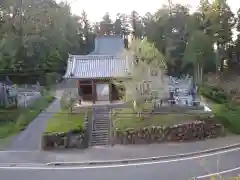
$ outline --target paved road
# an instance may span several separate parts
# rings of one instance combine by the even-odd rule
[[[12,139],[10,145],[10,149],[19,150],[38,150],[40,147],[41,143],[41,139],[42,133],[44,130],[47,120],[55,114],[53,113],[59,111],[60,107],[60,96],[61,92],[57,92],[56,95],[57,99],[43,112],[38,115],[28,126],[27,128],[18,135]]]
[[[181,180],[187,180],[194,177],[200,177],[196,179],[202,179],[206,180],[211,178],[206,176],[207,174],[222,172],[221,175],[224,177],[237,176],[240,172],[240,163],[239,159],[240,155],[240,149],[236,150],[235,151],[227,152],[220,154],[213,154],[206,156],[196,157],[181,159],[174,159],[166,161],[158,162],[149,162],[136,164],[114,165],[99,166],[73,167],[47,167],[43,166],[35,167],[37,166],[21,167],[0,167],[1,180],[32,180],[34,176],[34,180],[74,180],[85,179],[112,180],[112,179],[119,180],[131,180],[136,179],[141,180],[145,180],[149,179],[154,180],[172,180],[176,179]],[[231,170],[231,172],[227,171]]]
[[[229,136],[224,138],[212,139],[188,143],[171,143],[144,145],[137,145],[127,146],[119,145],[111,147],[95,147],[81,150],[77,150],[41,151],[21,151],[17,150],[13,151],[0,151],[0,163],[36,163],[61,162],[74,162],[93,161],[116,160],[127,159],[146,158],[150,156],[152,157],[163,156],[169,156],[179,154],[190,153],[198,151],[203,151],[231,145],[240,143],[239,136]]]

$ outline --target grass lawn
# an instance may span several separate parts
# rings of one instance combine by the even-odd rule
[[[134,113],[133,109],[129,108],[117,108],[119,109],[114,109],[113,114],[114,121],[115,127],[119,129],[119,130],[123,130],[129,128],[137,128],[135,129],[151,126],[168,126],[196,120],[197,116],[206,116],[210,114],[201,114],[193,112],[194,113],[182,114],[177,113],[167,114],[157,114],[149,117],[148,119],[142,120]]]
[[[46,93],[39,99],[34,103],[33,103],[31,107],[27,108],[11,109],[1,109],[0,112],[0,139],[8,137],[18,133],[19,132],[28,126],[28,124],[32,122],[38,114],[45,110],[54,99],[53,97]]]
[[[66,110],[62,110],[56,113],[52,118],[47,121],[47,124],[44,132],[47,133],[57,133],[61,132],[62,133],[66,133],[70,131],[76,131],[81,132],[84,128],[84,117],[85,113],[84,112],[88,109],[83,109],[78,113],[68,113],[68,111]],[[90,117],[90,112],[89,115]]]

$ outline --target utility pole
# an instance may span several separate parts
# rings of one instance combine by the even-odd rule
[[[23,44],[23,0],[20,0],[20,46],[24,45]]]
[[[23,0],[18,0],[20,1],[19,8],[20,23],[19,34],[18,32],[19,36],[19,44],[18,55],[17,60],[18,58],[17,64],[15,64],[15,66],[16,70],[20,70],[21,72],[22,68],[22,64],[23,66],[22,62],[24,57],[23,56],[23,43],[24,39],[23,28],[24,23],[23,18],[24,13],[23,10],[24,12],[23,7],[23,2],[24,4]]]
[[[169,10],[170,17],[172,18],[172,0],[168,0]]]
[[[168,0],[169,10],[170,22],[170,26],[168,32],[169,33],[167,37],[167,44],[165,52],[167,58],[170,58],[171,57],[170,54],[171,41],[172,33],[172,0]]]

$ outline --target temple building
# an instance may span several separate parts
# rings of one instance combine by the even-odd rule
[[[79,95],[83,101],[91,101],[94,103],[97,101],[107,101],[111,102],[120,99],[120,95],[115,85],[113,80],[117,78],[129,78],[130,70],[129,63],[127,57],[123,56],[124,49],[125,47],[123,38],[119,36],[109,35],[104,35],[102,36],[97,36],[95,39],[95,47],[94,51],[87,55],[73,55],[69,54],[67,69],[64,78],[67,79],[76,79],[77,83]]]

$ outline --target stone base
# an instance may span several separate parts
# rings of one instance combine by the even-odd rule
[[[145,144],[154,143],[171,142],[194,141],[207,139],[220,137],[225,135],[224,127],[220,124],[218,124],[211,120],[208,120],[204,121],[196,121],[189,123],[182,124],[176,125],[169,127],[153,126],[150,128],[145,128],[138,130],[130,129],[126,130],[123,134],[122,132],[117,132],[114,139],[114,144]]]
[[[205,120],[200,120],[182,124],[172,126],[168,127],[159,126],[155,126],[144,128],[138,130],[132,129],[128,129],[124,132],[116,131],[115,135],[113,139],[113,144],[147,144],[154,143],[171,142],[194,141],[207,139],[220,137],[225,135],[224,127],[212,118]],[[79,149],[86,148],[88,143],[88,138],[84,136],[84,132],[80,133],[64,133],[48,134],[44,134],[42,138],[42,149],[46,150],[57,149],[65,149],[72,148]]]
[[[84,143],[84,133],[73,134],[69,133],[57,133],[53,134],[44,134],[42,137],[42,149],[46,150],[55,149],[60,149],[73,148],[80,149],[85,148]]]

